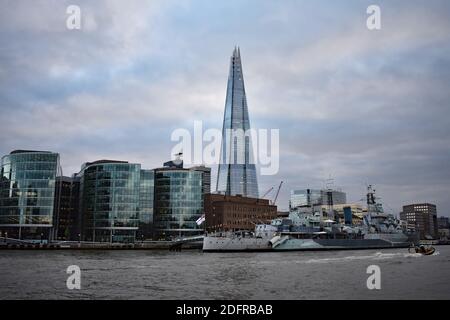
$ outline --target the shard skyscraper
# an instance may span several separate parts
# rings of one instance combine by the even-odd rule
[[[256,170],[252,155],[252,145],[251,140],[248,135],[243,139],[235,139],[234,132],[248,132],[250,125],[244,82],[240,53],[239,48],[235,48],[231,58],[227,88],[222,135],[222,140],[220,160],[217,181],[217,192],[229,195],[235,195],[239,194],[243,196],[257,198],[259,194],[257,181]]]

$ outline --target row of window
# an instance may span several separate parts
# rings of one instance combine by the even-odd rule
[[[25,216],[21,219],[20,217],[16,216],[4,216],[0,215],[0,225],[5,224],[27,224],[25,225],[42,224],[49,225],[52,223],[52,219],[48,217],[44,216],[36,216],[28,215],[30,216]]]
[[[27,179],[23,179],[25,180],[11,181],[4,181],[0,182],[0,189],[20,189],[41,188],[49,188],[54,189],[55,187],[55,180],[53,179],[37,179],[33,180]]]
[[[4,156],[2,159],[2,166],[6,166],[12,164],[26,162],[51,162],[55,163],[58,161],[59,155],[54,153],[43,153],[35,152],[37,153],[32,152],[34,153],[29,153],[15,154]]]

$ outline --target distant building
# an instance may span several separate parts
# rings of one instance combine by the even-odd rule
[[[189,169],[201,172],[202,172],[202,190],[204,194],[208,194],[211,193],[211,169],[212,168],[201,165],[203,166],[196,166]]]
[[[139,195],[141,168],[140,164],[133,164],[125,161],[105,160],[101,160],[84,164],[79,174],[80,179],[82,239],[86,241],[107,242],[118,242],[123,243],[134,242],[139,224]]]
[[[419,204],[414,204],[403,206],[403,210],[400,214],[400,219],[407,222],[407,226],[413,226],[415,230],[419,233],[420,239],[430,239],[428,238],[436,239],[438,236],[438,224],[436,210],[436,205],[431,204],[427,203],[421,203]]]
[[[450,240],[450,229],[446,228],[440,228],[439,230],[438,228],[439,239],[442,240],[446,241]]]
[[[290,208],[292,209],[298,207],[304,207],[308,206],[308,207],[322,204],[322,197],[321,190],[308,189],[304,189],[302,190],[291,190],[290,203]]]
[[[362,205],[356,204],[337,204],[333,206],[334,218],[340,222],[349,225],[361,225],[363,222],[364,215],[366,211],[363,209]],[[321,206],[325,216],[328,214],[328,206]]]
[[[450,218],[448,217],[438,217],[438,229],[439,239],[442,240],[446,241],[450,240]]]
[[[154,227],[155,239],[160,240],[168,240],[183,236],[188,236],[197,235],[203,233],[203,228],[199,226],[196,222],[203,214],[204,188],[203,179],[204,173],[196,170],[181,168],[177,166],[167,166],[155,170],[154,212]]]
[[[273,219],[277,218],[277,207],[270,204],[269,200],[253,198],[243,197],[239,195],[231,196],[220,194],[209,194],[205,196],[205,206],[206,228],[209,231],[224,230],[254,230],[255,224],[260,223],[268,223]]]
[[[152,240],[154,236],[153,224],[154,214],[154,188],[155,170],[141,170],[140,173],[139,201],[138,211],[139,221],[139,225],[137,237],[137,240]]]
[[[346,204],[346,193],[341,191],[334,190],[304,189],[298,190],[292,190],[290,200],[290,208],[293,208],[306,206],[327,205],[333,205]]]
[[[448,217],[444,217],[442,216],[437,218],[438,224],[438,228],[441,229],[449,229],[450,227],[450,218]]]
[[[79,205],[79,197],[80,179],[74,175],[73,177],[60,176],[56,178],[55,202],[54,206],[55,210],[54,220],[55,230],[55,239],[68,241],[71,240],[79,240],[78,235],[80,232]]]
[[[0,231],[4,237],[7,232],[7,236],[11,238],[40,240],[53,238],[54,205],[56,176],[60,170],[59,159],[59,154],[51,152],[42,151],[17,150],[1,158],[0,189]]]

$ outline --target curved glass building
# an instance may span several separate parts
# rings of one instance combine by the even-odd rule
[[[1,158],[0,193],[0,231],[4,237],[5,233],[10,238],[43,240],[52,238],[52,232],[54,213],[55,181],[59,168],[59,154],[45,151],[16,150]]]
[[[155,210],[154,221],[155,235],[157,240],[167,240],[183,236],[190,236],[202,233],[204,231],[197,225],[196,221],[203,213],[202,172],[193,170],[177,168],[163,168],[155,170]]]
[[[86,241],[105,242],[134,242],[139,224],[139,197],[141,168],[140,164],[131,164],[127,162],[107,160],[101,160],[94,162],[84,164],[79,174],[80,178],[81,207],[82,233],[82,239]]]

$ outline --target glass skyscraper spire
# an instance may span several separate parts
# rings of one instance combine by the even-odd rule
[[[241,60],[239,48],[235,48],[231,58],[228,81],[224,115],[220,161],[218,172],[217,185],[217,192],[223,193],[229,195],[239,195],[258,198],[258,188],[255,165],[253,159],[252,146],[250,135],[246,134],[243,138],[239,138],[239,132],[249,132],[250,126]]]

